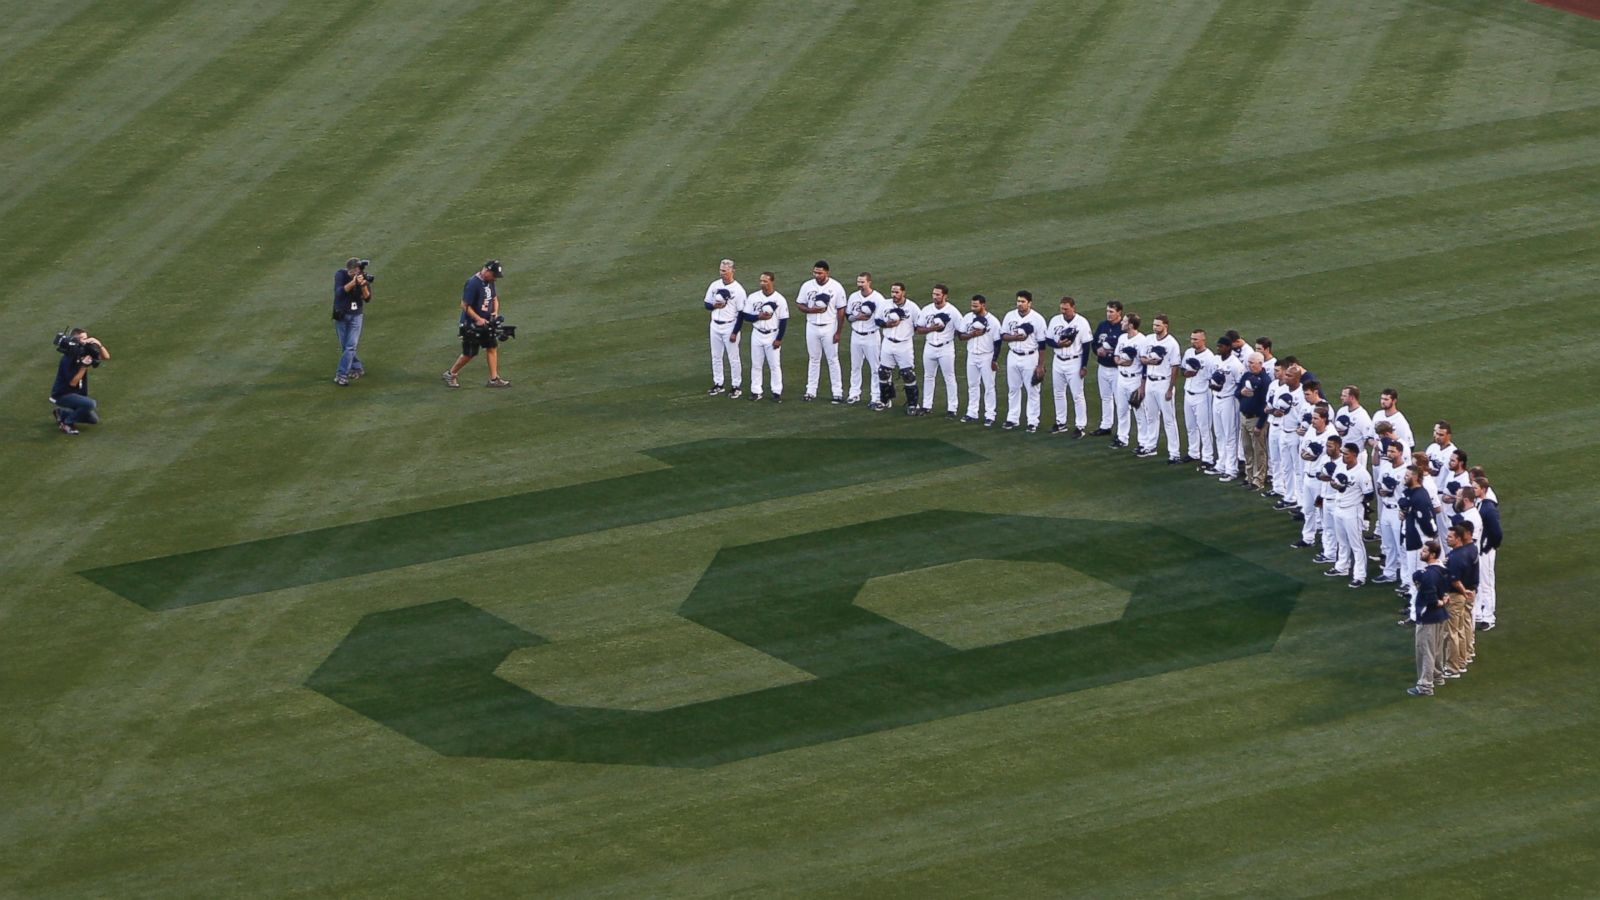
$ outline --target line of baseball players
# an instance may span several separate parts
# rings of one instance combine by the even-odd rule
[[[1004,370],[1007,398],[1003,427],[1038,431],[1045,379],[1053,394],[1053,433],[1112,437],[1111,448],[1130,447],[1139,458],[1158,457],[1163,436],[1168,464],[1195,463],[1202,472],[1273,498],[1302,525],[1295,548],[1318,548],[1315,560],[1356,589],[1368,584],[1368,561],[1380,563],[1374,583],[1392,583],[1408,601],[1401,624],[1418,627],[1419,691],[1464,672],[1473,657],[1476,631],[1496,627],[1495,559],[1502,535],[1496,497],[1481,468],[1468,468],[1466,453],[1455,447],[1448,421],[1435,423],[1432,444],[1419,452],[1394,388],[1383,390],[1376,414],[1365,411],[1357,385],[1344,386],[1334,401],[1294,357],[1275,358],[1270,338],[1258,338],[1250,348],[1235,330],[1210,343],[1204,329],[1194,329],[1181,349],[1164,314],[1155,315],[1146,334],[1141,317],[1110,300],[1103,320],[1091,327],[1071,297],[1060,298],[1059,311],[1046,322],[1028,291],[1015,292],[1015,307],[997,318],[983,295],[973,295],[965,313],[955,307],[944,284],[933,285],[929,304],[918,306],[897,281],[886,298],[874,288],[871,273],[861,272],[848,295],[821,259],[796,294],[796,305],[804,315],[808,361],[804,401],[817,400],[825,363],[832,402],[893,409],[898,377],[909,416],[931,413],[942,382],[946,417],[991,426],[1000,420],[995,377]],[[708,393],[741,396],[743,383],[738,339],[744,324],[752,327],[750,398],[760,401],[768,378],[772,400],[782,401],[780,352],[790,313],[772,272],[761,273],[759,291],[747,294],[736,279],[733,260],[724,259],[703,300],[709,313],[713,384]],[[1416,580],[1429,570],[1428,541],[1438,542],[1433,559],[1455,574],[1434,599]],[[1091,364],[1097,373],[1099,428],[1089,433],[1085,385]],[[961,415],[955,345],[965,345],[967,404]],[[1445,646],[1430,655],[1428,683],[1420,675],[1423,646],[1438,631]],[[842,379],[839,344],[848,331],[849,382]],[[917,377],[914,335],[923,335],[922,378]],[[1448,613],[1448,630],[1431,627],[1440,609]],[[1366,540],[1378,541],[1382,552],[1369,558]],[[1181,443],[1177,410],[1181,390],[1184,426]]]

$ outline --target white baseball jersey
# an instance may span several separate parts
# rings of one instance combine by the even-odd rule
[[[797,291],[796,302],[802,309],[807,306],[825,305],[827,308],[820,312],[811,312],[805,313],[808,323],[821,326],[830,326],[838,321],[836,310],[846,307],[846,294],[842,286],[830,276],[825,283],[820,284],[813,278],[806,281]]]
[[[1093,327],[1082,315],[1076,314],[1070,319],[1058,313],[1049,321],[1046,331],[1047,336],[1055,343],[1053,354],[1057,360],[1063,363],[1078,361],[1081,365],[1086,365],[1090,346],[1094,340]]]
[[[1398,497],[1405,489],[1405,478],[1406,466],[1403,459],[1401,465],[1394,465],[1386,459],[1380,463],[1374,484],[1381,515],[1398,517]]]
[[[981,329],[982,334],[975,334],[966,341],[968,359],[991,359],[994,353],[994,343],[1000,335],[1001,323],[992,313],[980,313],[969,312],[962,318],[960,332],[970,334]]]
[[[1007,349],[1017,353],[1027,353],[1037,350],[1040,340],[1046,332],[1047,324],[1039,312],[1031,310],[1025,315],[1014,309],[1009,311],[1002,322],[1001,333],[1007,335],[1023,334],[1023,339],[1006,343]]]
[[[1354,465],[1347,466],[1341,461],[1333,473],[1333,479],[1330,484],[1334,498],[1335,514],[1343,518],[1360,517],[1364,496],[1371,490],[1372,482],[1366,466],[1358,459]]]
[[[1165,381],[1169,379],[1172,367],[1180,364],[1180,347],[1170,333],[1166,336],[1157,338],[1153,333],[1145,338],[1145,344],[1141,351],[1141,357],[1157,357],[1161,360],[1159,364],[1146,364],[1145,377],[1152,381]]]
[[[1236,399],[1236,392],[1239,380],[1247,368],[1236,353],[1220,359],[1218,365],[1211,375],[1210,384],[1216,397],[1226,399]]]
[[[755,294],[747,296],[746,301],[747,313],[758,318],[750,325],[757,336],[756,340],[763,343],[770,343],[776,339],[780,321],[787,321],[790,315],[788,302],[782,294],[776,291],[766,294],[758,290]],[[770,313],[770,318],[764,319],[759,318],[765,313]]]
[[[861,337],[877,337],[879,327],[872,321],[887,302],[880,292],[874,291],[864,296],[859,290],[850,294],[846,304],[846,324]],[[867,321],[854,321],[854,317],[863,313],[868,315]]]
[[[1457,448],[1453,443],[1442,446],[1435,442],[1429,444],[1425,451],[1430,463],[1431,473],[1440,478],[1446,477],[1449,471],[1449,460]]]
[[[731,329],[741,313],[745,311],[746,292],[737,280],[725,284],[720,277],[709,284],[705,294],[704,303],[705,308],[710,311],[712,324],[720,328]]]
[[[1209,347],[1197,352],[1192,346],[1184,352],[1180,365],[1181,371],[1186,377],[1185,394],[1200,394],[1209,390],[1209,381],[1218,363],[1218,358]]]
[[[1397,410],[1392,413],[1386,412],[1381,409],[1373,415],[1372,420],[1374,427],[1380,422],[1388,421],[1393,429],[1393,438],[1401,443],[1405,456],[1409,457],[1414,448],[1414,436],[1405,415]]]
[[[1315,480],[1319,470],[1320,462],[1325,459],[1326,437],[1333,434],[1332,428],[1327,428],[1322,432],[1318,432],[1309,427],[1306,434],[1300,438],[1300,451],[1305,473],[1308,479]],[[1312,460],[1305,460],[1306,455],[1312,455]]]
[[[1144,373],[1144,366],[1139,360],[1145,353],[1148,335],[1123,332],[1112,357],[1119,363],[1117,370],[1120,377],[1127,379],[1136,386]],[[1126,360],[1130,365],[1119,365]]]
[[[952,304],[947,302],[941,307],[931,303],[921,308],[921,318],[917,325],[921,327],[937,327],[937,330],[926,333],[926,347],[933,350],[953,352],[956,330],[962,319]]]
[[[1333,411],[1333,425],[1344,441],[1364,447],[1366,440],[1374,436],[1371,418],[1363,408],[1358,405],[1353,408],[1339,407]]]
[[[1482,543],[1484,529],[1481,514],[1475,506],[1452,515],[1452,524],[1456,524],[1457,520],[1471,524],[1474,545]]]
[[[1269,384],[1266,399],[1267,419],[1270,431],[1281,432],[1285,422],[1288,412],[1293,408],[1294,402],[1292,391],[1283,383],[1275,379]],[[1277,416],[1272,413],[1282,411],[1286,416]]]
[[[898,344],[909,342],[914,334],[915,325],[921,314],[920,308],[908,299],[899,304],[892,302],[883,305],[873,322],[878,325],[885,340]]]

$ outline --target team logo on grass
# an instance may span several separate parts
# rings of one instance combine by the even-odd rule
[[[1173,533],[1141,523],[932,511],[720,550],[679,611],[681,616],[806,671],[811,680],[654,711],[559,704],[495,674],[507,655],[546,640],[459,599],[368,614],[307,681],[308,687],[445,755],[681,767],[705,767],[1269,651],[1295,604],[1299,582]],[[1128,592],[1120,619],[967,649],[950,646],[854,602],[868,580],[963,560],[1055,563]]]

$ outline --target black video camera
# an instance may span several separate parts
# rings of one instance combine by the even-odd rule
[[[491,339],[498,342],[514,339],[516,336],[517,326],[506,324],[502,316],[496,315],[481,324],[476,324],[469,322],[462,323],[459,330],[462,337],[466,337],[469,333],[475,333],[482,339]]]
[[[84,340],[69,330],[62,332],[58,332],[53,341],[55,347],[60,354],[76,357],[87,355],[92,358],[91,367],[97,367],[101,364],[100,349],[98,344]]]

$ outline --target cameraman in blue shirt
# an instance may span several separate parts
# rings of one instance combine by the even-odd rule
[[[371,261],[351,257],[344,268],[335,273],[332,316],[341,349],[341,355],[334,380],[335,385],[343,386],[364,375],[364,367],[356,352],[363,326],[364,308],[371,299],[371,283],[373,278],[365,272]]]
[[[485,351],[490,378],[486,386],[492,388],[510,387],[510,382],[500,377],[498,369],[498,339],[494,326],[499,313],[499,299],[496,283],[504,272],[499,260],[490,260],[465,282],[461,303],[460,330],[462,341],[461,354],[452,366],[442,374],[442,380],[447,387],[459,388],[458,374],[481,350]]]
[[[51,401],[55,406],[54,414],[58,428],[63,434],[76,435],[81,432],[75,427],[78,423],[98,425],[97,402],[88,395],[89,370],[98,366],[100,362],[111,358],[110,353],[101,342],[80,328],[74,328],[56,338],[56,345],[62,355],[50,396]]]

